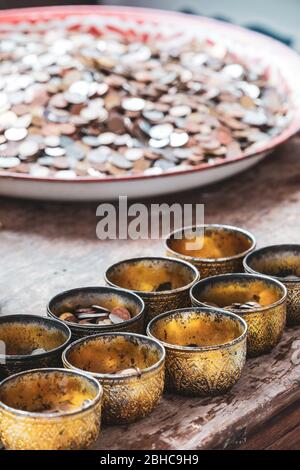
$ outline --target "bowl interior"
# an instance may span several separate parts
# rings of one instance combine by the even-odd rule
[[[78,410],[85,406],[97,396],[98,391],[94,383],[87,378],[77,375],[70,374],[62,371],[33,371],[25,374],[17,375],[4,382],[0,388],[0,400],[6,405],[13,409],[36,413],[55,413],[70,412]]]
[[[129,293],[120,293],[109,291],[102,291],[95,289],[84,288],[82,289],[76,289],[60,294],[53,299],[52,300],[49,305],[49,309],[54,316],[58,317],[63,313],[72,311],[78,308],[86,308],[92,305],[98,305],[110,310],[110,311],[116,307],[125,307],[130,313],[132,318],[138,315],[141,311],[143,307],[142,302]]]
[[[174,252],[187,256],[204,259],[216,259],[229,258],[243,253],[250,249],[253,244],[253,240],[248,236],[242,232],[236,231],[232,229],[223,227],[204,227],[206,228],[185,230],[184,232],[180,232],[180,239],[176,238],[174,233],[167,241],[167,246]]]
[[[183,287],[195,281],[196,275],[192,268],[178,261],[172,260],[151,258],[149,259],[140,259],[121,262],[109,268],[106,274],[108,281],[117,286],[131,290],[145,292],[169,291]]]
[[[258,250],[249,256],[247,260],[247,264],[253,271],[267,275],[283,278],[290,276],[295,276],[300,277],[300,244],[299,246],[291,247],[286,246],[270,247]]]
[[[155,338],[168,344],[184,347],[198,347],[217,346],[231,342],[242,335],[244,328],[241,322],[235,317],[215,311],[207,312],[195,311],[191,310],[187,311],[176,312],[172,314],[155,319],[150,326],[150,332]]]
[[[48,326],[41,318],[41,321],[35,321],[6,320],[2,320],[0,324],[0,340],[5,344],[5,354],[10,356],[21,355],[30,355],[35,350],[39,349],[47,351],[50,351],[57,348],[66,342],[68,338],[67,334],[57,327],[50,324]]]
[[[197,284],[192,293],[197,302],[212,304],[221,308],[229,306],[235,303],[243,304],[247,302],[256,302],[262,307],[266,307],[271,305],[282,299],[284,295],[282,288],[270,280],[271,281],[256,278],[235,276],[231,275],[224,278],[216,276],[215,278],[205,280]]]
[[[78,369],[94,373],[105,374],[114,374],[123,370],[136,367],[141,370],[149,368],[159,361],[161,357],[161,352],[157,345],[153,343],[147,338],[140,338],[124,335],[103,335],[79,341],[70,347],[66,354],[66,359],[70,364]]]

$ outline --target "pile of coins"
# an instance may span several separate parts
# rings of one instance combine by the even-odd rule
[[[296,275],[286,275],[288,276],[284,276],[281,278],[285,281],[293,281],[297,282],[300,281],[300,277]]]
[[[31,355],[37,355],[42,354],[46,352],[46,350],[42,348],[38,348],[33,350],[32,350],[30,354]]]
[[[226,310],[235,310],[248,311],[255,310],[263,307],[262,306],[261,304],[255,301],[249,301],[244,303],[240,303],[236,302],[222,307],[221,306],[214,303],[208,302],[204,303],[210,307],[224,308],[222,309]]]
[[[131,319],[131,315],[128,309],[124,307],[114,307],[111,311],[101,306],[95,305],[90,305],[92,306],[81,308],[83,307],[77,307],[71,311],[65,312],[59,315],[60,320],[74,323],[83,324],[97,324],[102,326],[116,324],[121,323],[127,320]]]
[[[122,369],[117,371],[112,374],[115,375],[137,375],[138,377],[141,376],[141,372],[140,368],[136,367],[129,367],[131,368]]]
[[[129,40],[120,33],[97,33],[97,29],[79,19],[75,26],[73,17],[72,28],[67,20],[30,24],[0,24],[0,172],[26,174],[40,178],[73,179],[77,177],[105,178],[115,176],[143,174],[151,175],[169,171],[188,169],[206,163],[213,165],[225,159],[231,159],[259,150],[268,140],[282,132],[289,120],[289,102],[287,94],[270,84],[266,67],[257,62],[250,65],[220,44],[181,37],[176,40]]]

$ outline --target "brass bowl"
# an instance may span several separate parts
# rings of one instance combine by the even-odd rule
[[[246,322],[235,314],[218,309],[196,308],[187,308],[164,313],[153,319],[148,325],[147,333],[150,337],[158,339],[166,349],[166,386],[172,392],[189,395],[206,396],[221,394],[226,392],[238,381],[245,363],[246,355],[246,343],[247,327]]]
[[[165,245],[167,256],[176,257],[191,263],[200,271],[201,279],[211,276],[224,273],[243,272],[243,260],[245,256],[255,248],[256,242],[254,236],[249,232],[236,227],[216,224],[206,224],[190,227],[184,227],[172,233],[166,238]]]
[[[286,244],[284,245],[278,245],[270,246],[259,249],[248,255],[244,260],[244,267],[246,272],[256,274],[258,273],[270,276],[282,282],[287,287],[287,325],[295,325],[300,324],[300,246],[295,244]],[[299,278],[294,280],[286,278],[288,276],[298,276]]]
[[[16,374],[4,380],[0,385],[0,433],[4,446],[9,450],[74,450],[86,448],[97,439],[100,429],[102,390],[98,382],[92,378],[77,372],[68,371],[64,369],[54,369],[49,368],[28,371]]]
[[[191,305],[189,295],[189,291],[192,286],[199,278],[199,273],[191,264],[181,260],[164,257],[141,257],[124,260],[111,265],[107,270],[105,274],[105,280],[110,285],[132,290],[144,300],[145,306],[146,324],[154,317],[165,311],[182,307],[187,307]],[[157,291],[154,290],[165,283],[171,283],[171,287]]]
[[[50,317],[57,318],[63,313],[78,307],[87,307],[95,304],[111,310],[116,307],[125,307],[130,311],[132,318],[121,323],[113,325],[101,325],[79,324],[66,321],[65,323],[70,327],[72,334],[72,339],[78,339],[86,336],[98,334],[102,332],[108,332],[121,331],[139,333],[144,333],[144,303],[142,299],[134,293],[121,289],[117,289],[105,286],[87,287],[77,288],[60,293],[51,299],[47,307],[47,312]]]
[[[63,353],[63,362],[66,368],[84,371],[100,381],[104,391],[103,408],[103,419],[110,423],[127,423],[135,421],[150,414],[161,398],[164,386],[164,370],[165,352],[163,347],[156,341],[141,335],[126,333],[105,333],[78,340],[70,345]],[[139,368],[124,375],[119,371],[126,369]]]
[[[68,343],[71,337],[71,332],[68,326],[57,320],[34,315],[20,314],[15,315],[0,316],[0,379],[21,371],[35,368],[52,367],[58,367],[62,366],[61,357],[62,352]],[[31,355],[32,351],[42,348],[46,352],[35,353]]]
[[[262,305],[247,312],[240,309],[230,308],[230,310],[245,319],[248,325],[247,348],[248,356],[257,356],[271,351],[278,343],[282,335],[285,326],[286,318],[286,303],[287,291],[283,284],[267,276],[246,274],[226,274],[208,278],[198,282],[191,290],[191,296],[192,304],[196,306],[207,306],[207,303],[212,303],[221,308],[226,307],[235,303],[257,302]]]

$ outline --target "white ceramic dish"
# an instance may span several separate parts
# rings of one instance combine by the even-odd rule
[[[291,119],[289,125],[282,133],[263,144],[256,153],[239,156],[231,160],[227,159],[212,165],[203,163],[201,166],[179,171],[174,170],[157,175],[116,177],[97,179],[89,177],[72,179],[39,178],[7,172],[0,175],[0,195],[23,198],[74,201],[95,200],[99,201],[116,199],[120,195],[126,195],[130,198],[139,198],[164,194],[203,186],[217,182],[247,169],[258,162],[279,145],[287,140],[300,129],[300,90],[299,86],[300,66],[300,56],[296,52],[280,43],[265,36],[233,25],[202,17],[160,11],[131,8],[91,6],[33,8],[1,11],[0,22],[38,21],[40,19],[57,19],[69,16],[95,17],[101,28],[113,26],[127,33],[134,34],[146,33],[164,36],[182,32],[219,41],[236,51],[238,55],[263,62],[268,68],[273,80],[285,83],[290,93],[291,107]]]

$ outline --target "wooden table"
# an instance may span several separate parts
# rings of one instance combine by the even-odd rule
[[[271,354],[248,361],[240,381],[228,395],[211,399],[188,398],[166,395],[152,415],[144,420],[129,426],[105,427],[95,448],[100,449],[174,449],[240,448],[300,449],[300,364],[292,360],[299,350],[300,327],[286,330],[281,342]],[[128,256],[163,253],[162,241],[99,241],[96,237],[96,204],[77,204],[41,203],[18,200],[0,199],[0,264],[0,315],[23,312],[45,315],[45,306],[50,297],[63,290],[77,286],[103,284],[103,271],[111,262]],[[205,221],[234,224],[248,229],[256,235],[259,245],[290,242],[299,243],[300,223],[300,138],[296,137],[257,167],[243,174],[205,189],[171,195],[155,202],[205,203]]]

